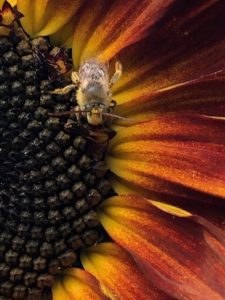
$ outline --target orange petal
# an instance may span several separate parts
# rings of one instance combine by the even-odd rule
[[[18,0],[17,6],[19,11],[25,16],[20,20],[24,28],[29,34],[33,36],[49,35],[54,33],[61,29],[73,16],[83,2],[82,0],[73,0],[75,1],[67,0],[62,1],[60,0]]]
[[[166,88],[158,91],[146,93],[145,95],[139,96],[117,107],[117,113],[118,115],[127,117],[133,120],[137,120],[141,121],[148,120],[155,116],[170,112],[181,112],[197,113],[218,116],[225,116],[225,100],[224,96],[225,92],[225,78],[216,78],[213,76],[210,78],[202,78],[191,82],[187,82],[175,87]]]
[[[13,7],[17,4],[17,0],[7,0],[8,3]],[[5,1],[6,3],[6,0],[5,0],[0,0],[0,9],[1,9]]]
[[[107,299],[103,294],[100,289],[99,283],[92,275],[87,272],[83,270],[73,268],[75,269],[68,269],[66,270],[62,279],[57,281],[53,287],[53,300],[105,300]]]
[[[115,138],[111,141],[109,154],[107,158],[107,162],[109,167],[114,174],[138,187],[154,192],[180,196],[191,196],[191,191],[194,190],[225,198],[225,121],[220,119],[211,118],[206,116],[183,114],[172,114],[156,118],[151,121],[131,126],[127,128],[120,129]]]
[[[225,296],[225,236],[221,231],[205,220],[180,209],[160,203],[148,201],[138,196],[118,196],[107,200],[101,205],[99,212],[99,217],[103,226],[110,236],[119,244],[132,254],[141,269],[155,285],[177,299],[187,299],[222,300]]]
[[[2,10],[0,13],[1,21],[1,25],[9,26],[12,25],[16,18],[16,15],[12,7],[9,2],[6,1],[3,3]]]
[[[111,174],[110,181],[111,185],[116,194],[137,194],[149,199],[153,199],[176,206],[189,211],[193,214],[195,214],[207,219],[218,227],[225,231],[225,223],[224,221],[225,217],[225,213],[222,205],[221,204],[221,199],[202,193],[195,193],[192,191],[188,198],[184,198],[166,195],[162,195],[151,193],[149,190],[143,189],[134,185],[127,181],[112,175]],[[201,200],[201,202],[195,200],[197,199]]]
[[[136,264],[130,256],[121,248],[112,243],[103,243],[92,247],[83,253],[81,257],[82,263],[86,269],[94,275],[101,283],[102,288],[109,298],[114,300],[118,299],[125,300],[131,300],[144,299],[142,300],[170,299],[160,292],[147,281],[139,270]]]
[[[216,78],[224,68],[225,62],[224,52],[225,46],[225,33],[224,29],[225,21],[224,17],[225,11],[225,2],[211,0],[207,1],[196,1],[190,4],[189,2],[177,2],[172,9],[168,10],[164,19],[151,31],[146,39],[126,49],[120,53],[119,58],[123,65],[124,74],[114,89],[115,98],[119,104],[139,99],[139,106],[142,102],[142,96],[148,97],[150,102],[154,97],[154,93],[162,92],[176,89],[180,86],[189,84],[200,78],[206,77],[210,74]]]
[[[79,61],[91,55],[96,55],[103,60],[108,60],[125,47],[141,39],[146,35],[148,30],[159,20],[161,19],[167,9],[174,0],[155,0],[151,1],[145,0],[140,1],[136,0],[130,1],[123,1],[119,0],[111,1],[106,1],[99,0],[95,1],[87,1],[87,5],[84,5],[83,9],[77,17],[77,24],[75,28],[73,54],[75,67],[79,65]]]

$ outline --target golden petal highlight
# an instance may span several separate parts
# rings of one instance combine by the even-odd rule
[[[85,300],[83,299],[90,300],[108,300],[101,291],[98,281],[89,273],[83,270],[76,268],[73,269],[69,269],[65,270],[64,274],[62,279],[57,281],[56,282],[53,287],[53,300]]]
[[[73,0],[75,1],[67,0],[28,0],[26,1],[22,0],[18,0],[17,3],[18,11],[22,13],[25,17],[20,20],[25,30],[32,36],[44,36],[52,34],[56,32],[62,28],[74,15],[81,5],[83,1],[81,0]]]
[[[123,300],[129,299],[130,300],[134,300],[138,299],[143,300],[161,299],[168,300],[168,296],[161,292],[155,287],[153,287],[139,270],[136,264],[128,254],[123,249],[112,243],[101,243],[86,250],[81,257],[82,263],[86,269],[98,278],[105,293],[110,299],[114,300],[118,299]]]

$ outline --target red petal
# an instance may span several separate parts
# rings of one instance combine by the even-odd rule
[[[155,202],[150,202],[138,196],[118,196],[105,201],[102,205],[99,212],[99,217],[102,224],[110,236],[119,244],[131,253],[143,271],[153,283],[173,297],[180,299],[187,299],[222,300],[225,296],[225,236],[221,231],[205,220],[178,209],[174,207]]]
[[[151,121],[135,125],[119,130],[115,138],[111,141],[109,155],[107,158],[108,165],[114,174],[139,188],[139,187],[149,191],[179,196],[192,196],[192,190],[198,191],[225,198],[225,124],[224,120],[217,119],[196,115],[183,115],[169,115],[162,117],[156,118]]]
[[[221,1],[196,1],[192,3],[182,1],[182,2],[177,1],[173,9],[167,11],[166,17],[154,29],[145,40],[123,51],[119,57],[124,66],[124,71],[123,76],[114,89],[115,98],[119,104],[130,102],[128,106],[121,107],[120,113],[127,109],[134,109],[130,111],[133,115],[136,109],[144,114],[147,112],[154,113],[160,113],[166,111],[167,107],[172,111],[179,109],[185,110],[186,106],[190,109],[194,109],[199,110],[201,104],[213,103],[213,94],[208,95],[209,99],[203,100],[201,94],[204,84],[199,84],[193,91],[186,95],[188,88],[207,77],[211,73],[211,80],[218,77],[225,68],[225,59],[224,55],[225,43],[225,21],[224,17],[225,9],[225,2]],[[221,89],[219,98],[216,104],[220,104],[224,90],[221,83]],[[216,92],[216,83],[209,83]],[[182,100],[182,91],[185,92],[185,96]],[[175,100],[179,103],[177,108],[175,104]],[[187,103],[191,101],[193,108]],[[148,101],[154,103],[147,105]],[[165,111],[161,105],[165,105]],[[178,95],[176,92],[179,86]],[[169,101],[172,96],[172,103]]]
[[[102,243],[104,244],[99,244],[88,249],[82,256],[82,262],[85,268],[96,276],[101,283],[101,285],[104,291],[111,299],[130,300],[142,300],[163,299],[168,300],[169,298],[160,292],[147,281],[139,270],[137,266],[130,256],[122,249],[114,244],[110,243]]]
[[[151,1],[147,0],[137,1],[139,0],[125,1],[118,0],[112,1],[106,1],[98,0],[96,1],[87,1],[82,10],[76,17],[77,19],[77,23],[75,27],[73,55],[74,59],[74,64],[77,66],[80,60],[92,55],[96,55],[104,60],[108,60],[125,47],[136,42],[144,37],[149,29],[158,21],[162,18],[166,10],[175,0],[155,0]]]
[[[150,120],[152,117],[170,112],[188,113],[197,113],[214,116],[225,116],[225,79],[220,78],[215,78],[217,76],[213,76],[214,78],[208,78],[196,80],[179,85],[153,92],[150,91],[144,95],[139,96],[117,107],[117,113],[118,115],[127,117],[133,120],[140,120],[138,121]]]
[[[194,193],[192,190],[191,197],[189,194],[189,198],[184,198],[166,195],[164,194],[159,197],[159,194],[155,195],[151,192],[145,189],[142,189],[133,185],[125,180],[119,178],[115,176],[110,176],[110,182],[114,191],[119,195],[126,194],[135,194],[140,195],[146,198],[152,199],[156,199],[161,202],[170,204],[185,210],[187,210],[194,214],[201,216],[225,231],[225,216],[224,207],[221,203],[221,199],[202,193]],[[197,198],[201,201],[196,201]]]

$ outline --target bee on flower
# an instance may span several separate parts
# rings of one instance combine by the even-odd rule
[[[107,115],[108,117],[117,104],[112,98],[111,88],[120,78],[122,74],[122,65],[118,60],[115,64],[115,72],[111,79],[109,79],[108,68],[105,64],[96,59],[88,59],[83,62],[78,72],[72,70],[71,77],[72,84],[68,85],[63,88],[56,89],[51,93],[56,94],[65,94],[77,88],[76,98],[77,104],[75,107],[75,114],[78,122],[80,123],[81,115],[86,116],[87,122],[93,126],[97,126],[103,123]]]

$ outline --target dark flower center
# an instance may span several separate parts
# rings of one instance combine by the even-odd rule
[[[65,268],[79,265],[79,252],[81,248],[91,245],[102,239],[103,234],[96,215],[95,206],[111,194],[111,187],[107,178],[108,171],[104,161],[104,154],[105,148],[94,142],[90,141],[86,134],[88,130],[86,124],[78,125],[73,117],[52,117],[48,113],[69,111],[75,106],[74,100],[75,94],[59,95],[54,95],[49,92],[66,83],[54,65],[54,52],[63,50],[50,47],[46,39],[40,38],[32,40],[17,25],[10,37],[0,37],[0,192],[0,300],[13,299],[41,299],[44,290],[51,287],[55,276]]]

